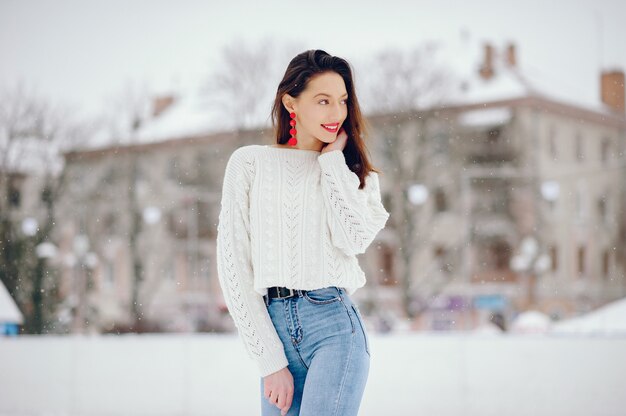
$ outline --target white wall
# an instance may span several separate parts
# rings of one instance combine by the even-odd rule
[[[626,338],[585,338],[532,335],[467,335],[446,333],[385,336],[370,334],[372,363],[360,415],[515,415],[623,415],[626,409],[626,396],[622,394],[626,381]],[[236,335],[168,335],[131,335],[96,337],[28,337],[0,338],[0,415],[169,415],[260,415],[260,382],[256,366],[246,354]]]

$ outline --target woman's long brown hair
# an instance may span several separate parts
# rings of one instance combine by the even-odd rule
[[[369,129],[362,115],[355,91],[351,66],[347,61],[339,57],[332,56],[323,50],[317,50],[308,50],[297,55],[291,60],[286,70],[285,74],[278,87],[272,110],[272,123],[275,129],[277,144],[285,144],[290,137],[290,118],[289,113],[282,103],[282,98],[285,93],[297,98],[305,90],[312,77],[330,71],[337,73],[343,78],[348,94],[348,115],[342,126],[347,134],[348,138],[343,152],[348,167],[359,176],[361,190],[365,184],[365,178],[370,171],[381,172],[371,166],[364,141]]]

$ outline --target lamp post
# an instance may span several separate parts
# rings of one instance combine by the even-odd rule
[[[77,292],[76,297],[77,304],[76,306],[73,324],[73,332],[82,333],[86,332],[87,315],[86,311],[87,303],[87,295],[88,289],[87,280],[91,274],[87,272],[95,268],[98,263],[98,259],[97,255],[89,250],[90,247],[87,235],[83,234],[79,234],[74,237],[73,244],[73,252],[75,256],[74,279],[74,287]]]
[[[535,290],[535,279],[549,269],[552,265],[552,261],[548,255],[544,252],[536,238],[528,236],[521,241],[519,253],[511,258],[510,262],[510,266],[513,271],[520,273],[523,277],[523,283],[525,287],[526,299],[527,304],[531,305],[536,301]],[[549,203],[551,207],[559,197],[560,191],[560,186],[558,182],[553,180],[546,180],[541,183],[539,190],[541,197]],[[535,209],[539,224],[538,230],[542,230],[542,211],[540,206]]]
[[[405,303],[408,307],[411,318],[421,309],[421,305],[415,301],[415,297],[413,293],[413,277],[410,269],[412,253],[407,246],[407,250],[404,250],[404,255],[409,257],[405,259],[404,263],[409,270],[406,271],[404,280],[406,286],[404,291],[405,295],[409,299],[405,299]],[[407,198],[411,205],[419,210],[425,204],[429,197],[429,191],[426,185],[419,183],[413,183],[407,187]],[[419,224],[414,224],[412,217],[409,223],[409,228],[408,232],[411,233],[405,241],[410,241],[414,233],[414,229],[419,227]]]
[[[544,181],[541,185],[541,193],[543,198],[549,202],[551,206],[558,199],[560,191],[560,187],[558,182],[550,180]]]
[[[535,290],[536,278],[545,272],[551,265],[551,260],[549,256],[539,250],[539,246],[537,240],[531,236],[527,236],[521,241],[519,253],[511,258],[510,266],[512,270],[521,274],[523,278],[524,291],[526,296],[526,305],[530,306],[535,304],[536,298]]]

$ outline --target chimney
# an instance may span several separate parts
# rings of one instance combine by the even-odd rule
[[[483,61],[482,65],[479,70],[479,73],[482,78],[486,80],[490,79],[494,74],[493,62],[494,54],[494,49],[492,45],[485,42],[483,51],[484,51]]]
[[[514,43],[511,43],[507,45],[505,60],[507,65],[513,67],[517,66],[516,65],[516,48]]]
[[[165,96],[155,97],[153,101],[153,114],[152,112],[153,117],[157,117],[166,109],[173,104],[174,100],[174,96],[170,95]]]
[[[602,102],[618,112],[623,113],[625,112],[625,76],[623,71],[619,70],[615,70],[613,71],[605,71],[601,73],[601,98]]]

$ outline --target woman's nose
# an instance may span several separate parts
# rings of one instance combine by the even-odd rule
[[[339,120],[343,119],[345,110],[344,109],[341,104],[336,104],[332,106],[332,112],[333,120]]]

